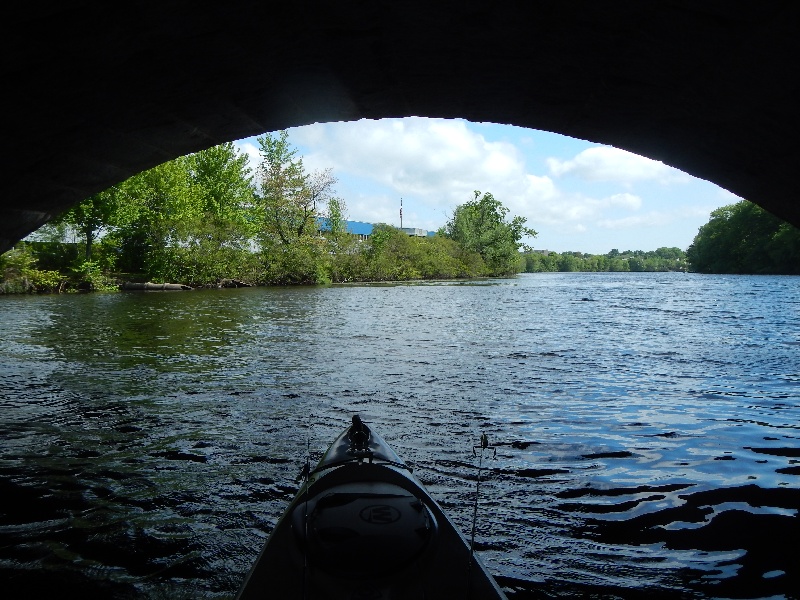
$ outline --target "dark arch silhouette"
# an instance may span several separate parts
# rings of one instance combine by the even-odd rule
[[[219,143],[292,126],[316,122],[404,116],[456,117],[542,129],[611,145],[654,158],[715,183],[800,226],[800,204],[795,198],[800,85],[796,72],[799,44],[800,4],[788,1],[750,4],[688,0],[547,1],[529,2],[356,0],[352,2],[236,0],[212,3],[171,0],[111,3],[94,0],[64,0],[56,4],[18,3],[6,8],[2,26],[4,110],[3,135],[5,152],[0,179],[0,251],[75,203],[148,167]]]

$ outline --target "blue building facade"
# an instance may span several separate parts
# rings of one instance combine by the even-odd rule
[[[360,239],[364,240],[369,238],[373,231],[374,225],[370,223],[348,220],[346,223],[348,233],[356,236]],[[433,236],[435,232],[414,228],[403,228],[402,230],[410,236],[420,237]],[[331,230],[327,219],[321,217],[317,219],[319,230],[323,232]]]

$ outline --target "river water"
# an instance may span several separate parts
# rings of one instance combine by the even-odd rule
[[[478,461],[472,451],[484,431],[497,446],[497,458],[484,457],[476,537],[482,559],[512,598],[564,597],[629,598],[800,598],[800,277],[706,276],[678,273],[525,274],[513,279],[467,282],[18,297],[0,297],[0,569],[4,597],[44,597],[71,592],[85,598],[231,598],[294,491],[309,446],[315,460],[356,412],[391,444],[465,533],[470,531]]]

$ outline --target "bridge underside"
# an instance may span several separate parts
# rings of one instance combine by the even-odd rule
[[[66,0],[52,5],[36,3],[6,7],[2,25],[5,153],[0,180],[0,251],[87,196],[161,162],[226,141],[312,122],[412,116],[450,117],[509,124],[550,131],[619,147],[659,160],[717,184],[800,226],[800,203],[796,198],[800,93],[796,59],[800,57],[800,2],[738,3],[679,0],[488,2],[473,0],[435,2],[366,0],[349,2],[236,0],[207,4],[183,0],[125,3]]]

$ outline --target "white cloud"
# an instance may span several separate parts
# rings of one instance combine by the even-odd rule
[[[544,154],[537,147],[549,139],[544,132],[527,131],[517,136],[501,132],[502,142],[487,138],[500,126],[475,124],[457,120],[410,118],[318,124],[290,129],[290,142],[299,148],[306,168],[310,171],[332,167],[351,220],[399,224],[399,204],[402,197],[404,225],[434,230],[444,225],[456,206],[472,199],[474,189],[490,192],[510,210],[510,214],[524,216],[529,226],[541,232],[545,245],[559,246],[548,238],[569,240],[570,245],[590,252],[591,236],[613,235],[612,246],[624,230],[626,236],[682,221],[697,221],[697,217],[687,214],[685,198],[692,186],[683,189],[679,204],[662,184],[699,181],[665,164],[624,151],[609,147],[569,145],[570,160],[552,159],[552,150]],[[251,157],[251,167],[258,163],[258,150],[251,140],[243,140],[237,145]],[[642,249],[651,241],[652,233],[642,233]],[[531,169],[546,163],[537,174]],[[700,208],[695,198],[694,212]],[[636,193],[630,187],[637,182]],[[707,197],[702,210],[709,206]]]
[[[624,229],[650,227],[660,225],[664,225],[673,221],[674,216],[658,212],[651,212],[643,215],[637,215],[616,219],[602,219],[597,221],[596,225],[601,228],[608,229]]]
[[[641,208],[642,203],[642,199],[635,195],[628,193],[620,193],[609,196],[600,203],[607,206],[625,208],[631,210],[637,210]]]
[[[691,180],[690,176],[663,163],[612,147],[599,146],[583,150],[572,159],[563,161],[556,158],[547,158],[547,164],[551,174],[556,177],[572,175],[586,181],[600,182],[601,181],[616,182],[629,185],[637,181],[656,181],[665,185],[672,183],[685,183]]]
[[[346,209],[352,220],[374,223],[387,223],[391,224],[397,222],[399,215],[399,206],[396,200],[385,195],[377,196],[368,196],[360,195],[353,198],[345,199]],[[414,220],[414,213],[410,214],[406,211],[406,223],[410,222]],[[435,229],[432,225],[427,228]]]
[[[405,198],[404,223],[435,230],[443,225],[454,207],[473,198],[473,190],[491,191],[513,214],[526,217],[531,227],[554,226],[571,231],[583,231],[610,211],[639,210],[643,202],[639,196],[626,192],[596,198],[579,193],[567,193],[559,189],[550,174],[539,175],[528,172],[524,156],[515,145],[504,141],[490,141],[485,138],[480,127],[471,127],[464,121],[418,118],[376,120],[363,120],[355,122],[319,124],[291,129],[290,134],[293,142],[308,149],[303,155],[305,166],[311,170],[332,167],[341,180],[349,177],[369,180],[382,187],[380,192],[372,194],[363,191],[345,198],[351,218],[368,221],[396,223],[399,219],[399,198]],[[610,148],[596,148],[595,164],[604,164],[607,174],[615,167],[619,173],[624,164],[638,166],[639,178],[645,168],[670,172],[663,164]],[[551,171],[558,175],[577,169],[564,162],[555,167],[551,158]],[[576,165],[585,163],[592,153],[583,152],[576,157]],[[396,197],[386,193],[386,188],[396,192]]]
[[[520,154],[513,145],[503,142],[489,142],[481,135],[469,130],[463,121],[410,118],[399,120],[363,121],[308,126],[292,129],[292,139],[313,149],[304,156],[304,163],[311,169],[333,167],[335,172],[346,172],[390,187],[400,195],[416,195],[435,206],[462,203],[471,198],[473,189],[494,190],[498,180],[518,179],[524,175],[524,163]]]
[[[671,210],[655,210],[639,215],[634,215],[618,218],[607,218],[597,220],[596,225],[604,229],[638,229],[662,227],[681,221],[692,221],[708,216],[713,208],[698,206],[678,206]]]

